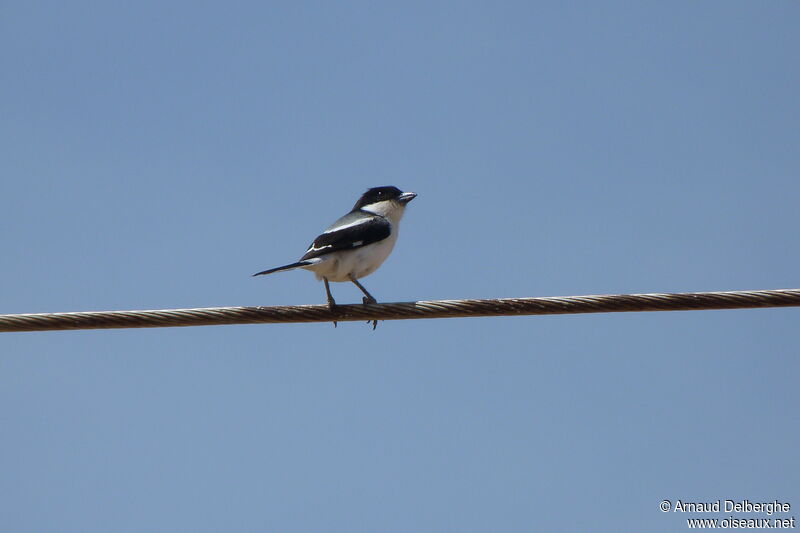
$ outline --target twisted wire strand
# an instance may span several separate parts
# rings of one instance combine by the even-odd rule
[[[0,315],[0,332],[196,326],[271,323],[296,323],[474,317],[594,313],[613,312],[701,310],[782,307],[800,307],[800,289],[781,289],[777,290],[677,293],[666,293],[489,299],[446,300],[346,305],[338,305],[333,311],[325,305],[254,307],[227,307],[180,309],[49,313]]]

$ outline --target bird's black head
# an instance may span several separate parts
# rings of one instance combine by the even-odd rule
[[[396,187],[392,186],[383,186],[368,189],[359,199],[353,208],[353,211],[360,209],[364,206],[380,202],[393,200],[404,204],[408,202],[417,195],[413,193],[404,193]]]

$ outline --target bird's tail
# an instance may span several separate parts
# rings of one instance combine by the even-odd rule
[[[290,264],[270,269],[260,272],[252,275],[254,276],[265,275],[281,271],[294,269],[310,265],[319,261],[311,260],[305,260]]]

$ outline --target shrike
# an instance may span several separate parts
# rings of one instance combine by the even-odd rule
[[[403,192],[392,185],[368,189],[358,200],[350,212],[337,220],[315,239],[301,258],[297,262],[259,272],[255,276],[299,268],[310,270],[324,282],[328,306],[332,309],[337,305],[330,291],[329,282],[353,282],[364,294],[363,303],[378,303],[375,299],[358,280],[376,271],[390,254],[397,240],[399,223],[409,202],[416,197],[416,192]],[[373,330],[378,322],[373,320]]]

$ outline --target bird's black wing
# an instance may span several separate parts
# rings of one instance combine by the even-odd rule
[[[354,249],[383,240],[391,235],[391,224],[386,218],[379,216],[368,216],[359,212],[352,212],[338,220],[322,234],[317,237],[300,260],[302,261],[326,255],[338,251]]]

